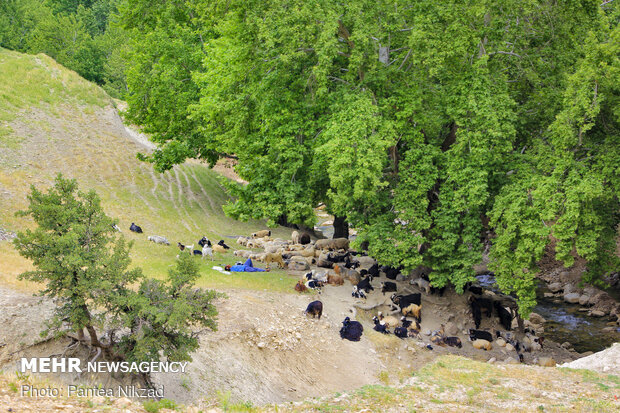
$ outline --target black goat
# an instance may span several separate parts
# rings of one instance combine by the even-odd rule
[[[375,263],[367,270],[368,274],[374,277],[379,277],[379,267],[377,263]]]
[[[387,281],[383,283],[382,284],[381,282],[382,286],[381,290],[384,295],[387,292],[395,292],[397,291],[397,287],[396,283]]]
[[[305,245],[309,244],[311,242],[311,238],[309,234],[305,232],[300,235],[300,239],[299,240],[300,244]]]
[[[363,333],[363,327],[360,322],[355,321],[351,321],[349,317],[346,317],[343,322],[342,321],[343,326],[340,330],[340,335],[342,339],[346,339],[350,341],[359,341]]]
[[[389,332],[387,328],[387,325],[383,323],[379,320],[377,316],[374,316],[373,319],[374,325],[373,329],[378,332],[385,334],[389,334]]]
[[[469,336],[471,341],[473,341],[477,339],[481,339],[486,340],[490,342],[493,342],[493,337],[491,333],[486,331],[470,329],[469,332]]]
[[[401,295],[393,294],[391,297],[391,301],[401,309],[405,308],[412,304],[421,305],[421,293],[415,293],[407,295]]]
[[[374,290],[374,289],[370,283],[372,281],[370,276],[361,280],[357,285],[357,289],[365,291],[367,293]]]
[[[309,304],[304,312],[304,314],[308,314],[312,315],[313,318],[317,316],[319,320],[320,319],[322,314],[323,309],[323,305],[322,302],[317,300],[310,303]]]
[[[132,222],[130,227],[130,231],[138,233],[143,233],[143,231],[141,227]]]
[[[505,330],[510,331],[512,324],[512,320],[513,318],[511,312],[506,309],[499,301],[494,301],[494,305],[499,317],[500,323],[504,328]]]
[[[383,266],[382,269],[388,279],[395,280],[397,276],[400,272],[401,268],[396,268],[388,266]]]
[[[225,244],[224,240],[220,240],[218,243],[218,245],[222,246],[225,249],[230,249],[230,247],[229,246]]]
[[[471,296],[469,298],[469,302],[472,303],[476,303],[480,309],[485,309],[485,313],[486,317],[491,317],[493,312],[493,301],[490,299],[482,298]]]
[[[471,301],[470,304],[475,325],[476,329],[480,329],[481,319],[481,310],[479,304],[475,301]]]
[[[397,327],[394,329],[394,333],[397,337],[401,338],[405,338],[408,337],[408,332],[407,328],[403,327]]]
[[[335,252],[331,252],[327,254],[327,260],[331,262],[336,263],[345,261],[346,258],[349,257],[349,253],[342,253],[340,254]]]
[[[449,346],[461,348],[462,346],[462,344],[460,338],[453,336],[449,337],[444,337],[443,339],[443,343],[448,345]]]
[[[482,295],[483,293],[483,288],[480,286],[474,285],[471,283],[467,283],[466,285],[466,289],[472,293],[476,295]]]

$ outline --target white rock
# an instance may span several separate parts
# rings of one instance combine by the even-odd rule
[[[551,292],[555,293],[561,291],[563,287],[562,286],[559,282],[550,283],[548,287]]]
[[[569,303],[578,303],[580,298],[580,294],[578,293],[565,293],[563,297],[564,301],[568,302]]]

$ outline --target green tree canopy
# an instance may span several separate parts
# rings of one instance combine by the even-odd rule
[[[451,282],[459,292],[474,275],[473,265],[481,261],[483,250],[491,243],[492,266],[503,292],[516,294],[523,315],[533,307],[536,265],[548,245],[554,244],[557,257],[569,266],[576,255],[588,259],[590,282],[617,264],[612,248],[619,220],[618,183],[618,8],[616,2],[527,0],[485,1],[324,1],[180,1],[174,9],[168,4],[147,8],[147,1],[122,1],[119,20],[132,35],[135,58],[129,62],[130,114],[154,134],[160,149],[147,159],[160,171],[193,156],[213,163],[218,156],[236,156],[238,173],[248,185],[226,184],[236,199],[225,210],[238,219],[257,218],[308,225],[314,224],[313,207],[323,201],[331,213],[346,219],[359,230],[358,242],[369,241],[370,252],[383,263],[403,267],[406,272],[422,264],[432,268],[431,281],[438,287]]]

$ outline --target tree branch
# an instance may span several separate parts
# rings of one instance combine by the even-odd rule
[[[331,76],[327,76],[327,78],[333,80],[341,82],[346,84],[350,84],[349,82],[337,77]]]
[[[521,58],[522,58],[522,56],[513,52],[501,51],[495,51],[497,52],[492,52],[488,54],[490,56],[496,54],[501,54],[515,56]]]
[[[407,54],[403,60],[403,61],[398,68],[398,70],[401,70],[403,66],[410,56],[412,51],[410,48]]]

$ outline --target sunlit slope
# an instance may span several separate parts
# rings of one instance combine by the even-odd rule
[[[176,242],[193,243],[203,235],[217,240],[226,239],[235,244],[229,236],[246,234],[265,227],[263,222],[242,223],[226,217],[221,208],[228,198],[215,172],[198,163],[189,163],[162,174],[153,171],[151,166],[136,160],[136,152],[147,150],[131,138],[111,100],[103,90],[44,55],[31,56],[0,49],[0,228],[15,231],[32,224],[26,219],[15,216],[15,212],[27,206],[26,196],[32,183],[40,188],[49,186],[58,172],[78,180],[82,190],[93,188],[101,195],[106,213],[119,219],[124,236],[136,241],[133,252],[134,262],[143,267],[148,274],[157,277],[163,276],[177,254]],[[250,277],[227,277],[210,270],[202,282],[206,285],[257,288],[286,289],[288,285],[279,273]],[[0,272],[3,282],[14,283],[15,275],[27,268],[27,263],[18,256],[9,243],[0,242]],[[164,235],[174,245],[167,247],[147,242],[147,235]],[[145,230],[143,235],[131,233],[128,229],[132,221],[138,224]],[[216,257],[216,263],[233,262],[232,253],[224,257]],[[289,229],[278,229],[275,234],[290,235]]]

